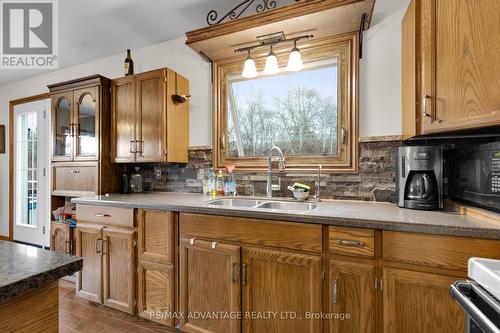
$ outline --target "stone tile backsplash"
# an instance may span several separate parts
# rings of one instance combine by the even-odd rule
[[[343,199],[392,202],[396,202],[395,181],[395,160],[396,148],[402,144],[400,140],[394,141],[369,141],[360,143],[360,163],[359,174],[324,174],[321,178],[321,199]],[[207,148],[192,148],[189,152],[189,164],[143,164],[137,165],[129,164],[123,166],[125,172],[132,173],[134,166],[140,166],[144,181],[144,187],[146,191],[185,192],[202,193],[202,183],[205,173],[212,165],[212,150]],[[265,195],[267,176],[263,173],[249,173],[235,172],[238,186],[237,190],[239,195]],[[295,173],[282,176],[281,191],[274,192],[274,196],[281,197],[290,197],[291,193],[286,187],[298,181],[311,185],[311,195],[315,195],[317,179],[316,175],[310,174],[299,175]],[[161,170],[161,177],[156,178],[155,168]]]

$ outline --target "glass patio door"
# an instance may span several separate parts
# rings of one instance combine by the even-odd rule
[[[45,229],[49,230],[49,214],[47,210],[49,200],[48,191],[49,183],[47,175],[49,162],[47,133],[49,128],[46,116],[50,107],[50,100],[42,100],[14,106],[14,146],[15,150],[14,169],[15,192],[14,219],[14,240],[42,246],[46,245]]]

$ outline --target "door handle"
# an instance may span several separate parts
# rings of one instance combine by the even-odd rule
[[[246,264],[242,264],[242,284],[246,284],[247,282],[247,275],[246,277],[247,269]]]
[[[337,279],[335,279],[333,280],[332,291],[332,298],[333,304],[337,304],[337,283],[338,285]]]
[[[231,266],[231,273],[232,283],[235,284],[237,283],[237,277],[236,272],[237,264],[235,263],[234,262]]]
[[[431,117],[432,115],[428,113],[427,112],[427,100],[431,98],[431,96],[427,95],[423,95],[422,100],[422,115],[425,117]]]

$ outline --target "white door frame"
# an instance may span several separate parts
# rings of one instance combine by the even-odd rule
[[[19,241],[47,247],[50,245],[50,156],[50,112],[51,108],[50,99],[43,99],[21,104],[14,105],[13,112],[13,133],[12,138],[14,142],[13,161],[14,188],[13,189],[14,200],[13,211],[13,239]],[[20,194],[19,193],[20,187],[19,180],[17,176],[20,157],[19,152],[20,146],[18,138],[19,125],[18,120],[19,115],[36,112],[37,116],[37,192],[36,201],[37,209],[36,226],[28,226],[19,223],[19,209],[25,204],[19,201]]]

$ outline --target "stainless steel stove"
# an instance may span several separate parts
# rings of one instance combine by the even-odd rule
[[[500,260],[496,260],[479,258],[472,258],[469,260],[468,271],[469,280],[457,281],[449,287],[451,295],[464,310],[467,318],[466,332],[475,333],[500,333]]]

